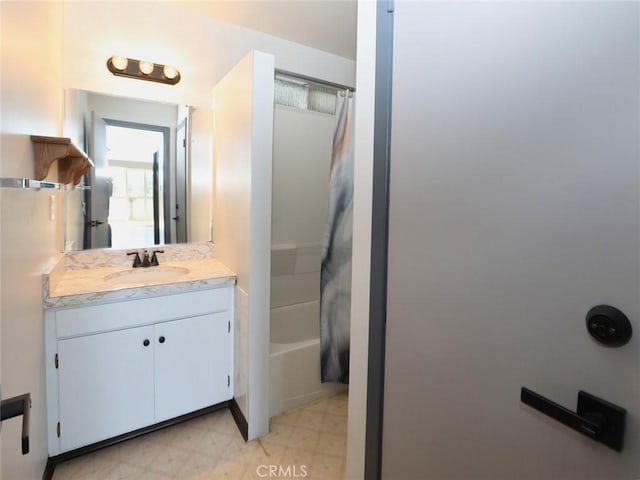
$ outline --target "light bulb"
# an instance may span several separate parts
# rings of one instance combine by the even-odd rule
[[[165,65],[163,71],[165,77],[171,80],[177,77],[178,75],[178,70],[174,67],[169,65]]]
[[[128,64],[128,60],[126,57],[113,55],[115,56],[112,56],[111,61],[113,65],[117,70],[122,71],[126,69]]]
[[[154,65],[152,62],[144,61],[140,61],[139,64],[139,68],[142,73],[146,75],[148,75],[152,73],[154,69]]]

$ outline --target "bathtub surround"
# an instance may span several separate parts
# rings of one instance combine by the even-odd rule
[[[271,299],[271,312],[277,314],[282,307],[291,307],[309,302],[319,302],[321,243],[293,246],[275,246],[272,250]],[[316,328],[319,322],[314,321]]]
[[[317,302],[291,307],[289,316],[284,313],[290,308],[284,307],[275,316],[272,312],[272,326],[273,330],[284,333],[282,339],[272,333],[270,360],[270,412],[272,416],[288,411],[310,401],[345,391],[347,387],[341,384],[327,383],[320,383],[320,342],[317,325],[311,324],[307,319],[319,317],[318,306]],[[312,327],[310,331],[303,331],[305,327]],[[309,311],[305,312],[306,305]]]
[[[320,276],[321,244],[284,245],[274,245],[272,252],[270,351],[270,416],[274,416],[316,399],[337,393],[346,389],[343,385],[322,384],[320,380],[320,333],[319,329],[320,307]]]
[[[330,169],[337,115],[321,113],[276,104],[274,120],[271,280],[270,361],[270,415],[273,416],[299,406],[306,402],[344,390],[343,385],[321,383],[320,370],[320,274],[324,228],[328,212]]]
[[[338,121],[334,138],[330,185],[329,212],[322,253],[320,317],[322,382],[349,383],[350,310],[351,302],[351,283],[352,229],[353,167],[353,95],[348,90],[338,95],[337,115]]]

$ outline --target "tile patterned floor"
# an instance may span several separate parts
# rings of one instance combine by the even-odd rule
[[[318,400],[271,418],[269,434],[257,440],[244,442],[228,410],[222,410],[62,463],[56,467],[53,480],[209,480],[226,479],[237,480],[285,478],[302,478],[318,480],[339,480],[344,477],[347,427],[347,392]]]

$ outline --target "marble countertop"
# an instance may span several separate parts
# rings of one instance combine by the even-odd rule
[[[43,286],[44,290],[44,308],[51,308],[87,304],[100,301],[121,300],[176,293],[192,290],[236,284],[236,275],[219,261],[212,258],[161,262],[160,268],[175,267],[189,271],[169,280],[151,277],[143,280],[133,278],[128,281],[126,272],[134,270],[129,266],[107,266],[92,268],[71,269],[51,273],[44,276]],[[105,279],[115,276],[120,276],[116,284]],[[135,273],[148,269],[137,268]],[[148,267],[149,272],[157,267]]]

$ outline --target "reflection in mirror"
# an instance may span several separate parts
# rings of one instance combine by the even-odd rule
[[[187,241],[187,164],[186,145],[189,111],[189,107],[104,95],[78,90],[65,91],[65,131],[86,148],[96,166],[85,177],[80,188],[71,189],[66,192],[65,250],[96,248],[129,248]]]
[[[91,246],[126,248],[135,245],[148,245],[165,243],[165,227],[170,225],[164,218],[164,194],[169,192],[165,188],[165,168],[168,150],[165,145],[169,139],[169,129],[155,130],[156,126],[150,126],[128,122],[113,123],[107,120],[106,129],[106,165],[96,168],[91,195],[99,192],[110,200],[104,204],[108,208],[101,212],[91,207],[92,221],[99,218],[108,220],[108,229],[93,228],[92,232],[99,233],[105,237],[91,242]],[[99,184],[104,184],[106,188],[99,188]]]

